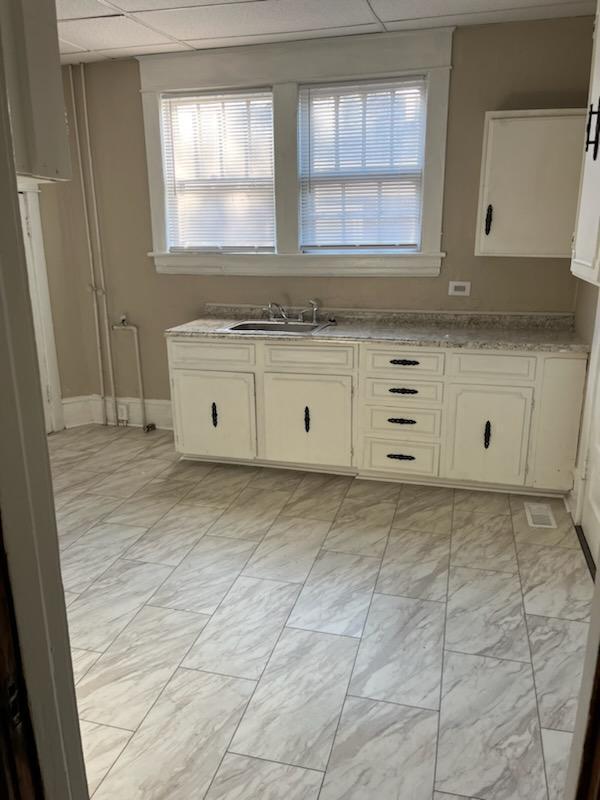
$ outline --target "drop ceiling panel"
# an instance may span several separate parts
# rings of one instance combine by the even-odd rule
[[[302,31],[287,32],[249,36],[230,37],[189,40],[187,43],[196,49],[207,49],[231,46],[236,46],[266,43],[277,41],[286,41],[321,38],[335,36],[376,33],[381,31],[381,25],[374,24],[327,29],[312,31],[308,34]]]
[[[95,0],[56,0],[57,20],[76,19],[91,17],[97,17],[118,14],[116,10],[100,3]]]
[[[540,8],[552,10],[567,14],[574,7],[581,5],[580,0],[371,0],[371,6],[379,18],[385,22],[392,21],[426,19],[464,15],[504,12],[514,18],[527,9],[535,9],[538,13]],[[439,24],[440,20],[436,18],[435,22]]]
[[[59,37],[88,50],[99,50],[124,47],[172,43],[169,38],[146,27],[128,18],[120,16],[61,22],[58,23]]]
[[[59,49],[61,54],[70,54],[84,52],[86,51],[82,48],[69,42],[63,40],[59,40]]]
[[[213,38],[224,38],[283,33],[297,31],[318,31],[326,28],[349,27],[365,24],[374,24],[374,17],[365,0],[276,0],[254,0],[250,2],[225,4],[173,10],[145,12],[135,15],[136,18],[178,39],[191,40]]]
[[[232,3],[238,3],[246,0],[110,0],[111,3],[124,11],[131,12],[180,8],[195,6],[213,6],[224,5]]]

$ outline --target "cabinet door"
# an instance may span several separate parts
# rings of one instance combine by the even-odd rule
[[[450,385],[449,390],[448,443],[446,458],[446,477],[483,482],[516,485],[524,485],[533,389],[529,388],[473,385]]]
[[[186,455],[223,457],[239,459],[250,459],[256,457],[254,374],[189,370],[173,370],[172,375],[174,421],[178,451]]]
[[[600,195],[600,146],[596,152],[594,144],[590,144],[584,153],[579,196],[579,200],[571,266],[571,271],[578,277],[600,286],[600,206],[598,202]],[[597,32],[595,38],[589,101],[595,111],[599,110],[600,96],[600,50]],[[589,134],[590,140],[595,140],[600,129],[596,127],[600,122],[600,117],[595,114],[587,117],[590,125]],[[600,18],[596,19],[596,33],[599,29]]]
[[[574,229],[581,164],[581,148],[585,118],[584,112],[566,110],[537,112],[491,112],[487,114],[479,210],[476,255],[546,257],[570,257],[572,235]]]
[[[351,466],[352,457],[352,376],[317,376],[276,373],[266,373],[264,377],[265,409],[265,458],[272,460],[305,464],[336,466]]]

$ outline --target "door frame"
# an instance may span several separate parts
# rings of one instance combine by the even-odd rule
[[[43,401],[48,410],[48,417],[50,424],[50,432],[64,429],[64,416],[56,346],[44,245],[39,200],[40,189],[39,185],[42,181],[18,175],[17,180],[18,190],[23,199],[25,214],[24,227],[29,239],[24,241],[27,260],[32,311],[34,318],[34,327],[41,335],[35,337],[41,365],[40,381]]]

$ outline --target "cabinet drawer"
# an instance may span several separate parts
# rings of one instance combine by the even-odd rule
[[[367,406],[364,410],[364,418],[365,432],[369,433],[408,436],[412,438],[416,436],[439,437],[441,426],[441,410],[437,409],[421,410],[416,410],[406,407],[388,408]]]
[[[366,438],[364,442],[363,457],[363,467],[366,469],[406,474],[434,476],[438,475],[439,459],[439,444],[407,441],[374,439]]]
[[[244,369],[255,364],[255,346],[251,343],[226,343],[212,340],[196,341],[169,340],[168,345],[169,360],[171,368],[188,368],[228,370],[239,368]]]
[[[380,374],[390,375],[415,373],[423,377],[444,375],[444,354],[414,351],[408,352],[398,348],[390,347],[384,348],[380,347],[366,346],[364,350],[364,360],[363,365],[370,374]]]
[[[374,401],[395,404],[407,404],[428,402],[441,403],[443,396],[443,382],[427,382],[401,378],[395,381],[385,379],[367,378],[364,384],[364,399],[368,402]]]
[[[354,346],[302,345],[298,344],[286,345],[265,345],[265,367],[287,367],[294,368],[305,367],[313,369],[333,367],[337,369],[354,369]]]
[[[462,353],[452,353],[449,357],[449,374],[463,378],[475,378],[479,380],[486,378],[503,383],[507,380],[525,380],[530,381],[534,379],[536,367],[536,358],[531,356],[513,355],[505,355]]]

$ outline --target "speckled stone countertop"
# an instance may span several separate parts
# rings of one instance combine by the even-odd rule
[[[573,316],[569,314],[453,314],[445,312],[378,312],[352,311],[344,309],[322,309],[320,319],[336,318],[337,322],[312,334],[293,334],[282,331],[272,332],[229,332],[228,327],[243,319],[251,320],[261,318],[261,309],[249,306],[206,306],[206,313],[211,315],[168,329],[165,334],[170,337],[215,337],[233,339],[342,341],[391,343],[415,347],[464,348],[499,350],[588,353],[590,346],[573,331]],[[296,316],[296,309],[290,309],[290,315]],[[228,313],[216,316],[217,311]]]

